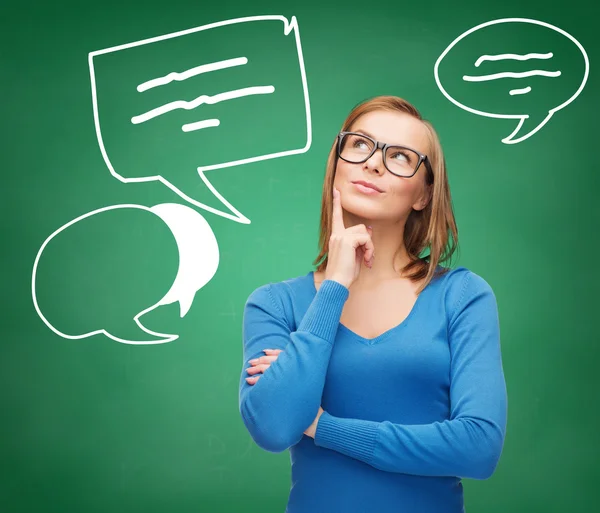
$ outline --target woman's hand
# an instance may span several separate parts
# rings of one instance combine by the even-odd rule
[[[320,406],[316,417],[311,425],[304,432],[306,435],[314,439],[315,437],[318,422],[320,417],[324,411],[321,406]]]
[[[340,193],[334,186],[333,193],[333,206],[331,230],[331,235],[329,240],[327,265],[324,278],[337,281],[348,288],[359,277],[363,258],[367,267],[371,267],[374,256],[374,245],[371,238],[372,231],[363,224],[345,228],[343,220]]]
[[[254,374],[262,373],[269,368],[270,364],[277,359],[279,355],[282,351],[281,349],[264,349],[263,351],[266,355],[261,357],[250,360],[249,363],[253,366],[247,369],[246,368],[247,373],[253,375],[253,376],[245,378],[247,382],[252,385],[256,383],[260,378],[260,376]]]
[[[246,370],[249,374],[253,374],[263,373],[269,367],[271,363],[277,359],[282,350],[280,349],[263,349],[267,356],[262,356],[258,358],[250,360],[249,362],[252,366]],[[314,439],[318,422],[320,417],[324,411],[320,406],[317,415],[313,422],[303,433]],[[259,375],[245,378],[248,383],[252,385],[256,383],[260,377]]]

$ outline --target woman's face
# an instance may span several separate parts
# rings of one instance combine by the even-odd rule
[[[338,158],[337,167],[334,185],[341,193],[341,202],[344,210],[360,219],[389,221],[394,222],[407,218],[412,209],[421,210],[426,206],[427,194],[425,179],[427,171],[423,163],[415,174],[409,178],[394,175],[384,166],[382,152],[379,148],[365,163],[350,163]],[[363,133],[380,142],[410,147],[426,155],[430,151],[426,127],[417,119],[405,113],[380,110],[370,112],[360,117],[348,131]],[[352,182],[361,180],[373,183],[383,192],[376,194],[364,194]]]

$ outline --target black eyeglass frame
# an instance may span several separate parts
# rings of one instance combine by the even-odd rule
[[[396,176],[401,177],[410,178],[415,175],[422,163],[424,163],[431,177],[431,182],[432,184],[434,175],[428,157],[415,149],[405,146],[394,144],[382,143],[362,133],[357,132],[341,131],[338,135],[337,153],[338,157],[347,162],[352,163],[362,163],[367,161],[381,147],[384,166],[388,171]],[[413,173],[409,176],[399,175],[390,170],[386,161],[386,152],[389,147],[406,149],[415,153],[420,157]],[[344,136],[349,134],[356,135],[366,138],[374,143],[371,153],[365,158],[359,162],[349,161],[341,156],[341,144]]]

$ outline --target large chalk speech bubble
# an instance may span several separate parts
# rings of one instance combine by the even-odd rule
[[[552,117],[555,113],[570,104],[583,90],[589,74],[589,60],[585,49],[574,37],[558,27],[537,20],[522,18],[507,18],[490,21],[474,27],[457,37],[444,51],[437,60],[434,67],[434,76],[439,89],[452,103],[469,112],[487,117],[520,120],[513,132],[501,141],[506,144],[520,143],[538,132]]]
[[[251,222],[231,205],[211,184],[204,174],[208,171],[307,152],[311,144],[311,118],[307,84],[297,19],[274,15],[233,19],[92,52],[89,56],[94,118],[98,142],[105,162],[112,175],[124,183],[160,181],[189,203],[231,220],[246,224]],[[220,211],[198,200],[199,194],[206,193],[205,187],[235,215]]]
[[[132,204],[113,205],[87,213],[69,222],[51,234],[41,246],[35,259],[32,275],[32,296],[35,309],[41,319],[55,334],[68,339],[80,339],[102,334],[118,342],[130,344],[156,344],[170,342],[177,339],[179,335],[160,333],[149,329],[141,323],[140,317],[161,306],[178,302],[181,318],[189,311],[197,291],[209,282],[217,271],[219,260],[219,248],[213,232],[206,220],[195,210],[183,205],[166,203],[148,207]],[[130,216],[131,209],[147,212],[161,219],[169,229],[177,245],[179,260],[177,273],[167,293],[155,304],[140,311],[131,318],[123,318],[129,305],[115,307],[115,298],[123,299],[123,290],[140,285],[140,281],[156,281],[156,276],[144,274],[142,269],[134,268],[136,276],[127,275],[127,283],[110,283],[108,288],[98,300],[99,289],[97,280],[103,279],[98,268],[103,262],[102,255],[105,248],[97,248],[98,254],[93,254],[95,248],[87,235],[86,226],[81,227],[79,239],[69,241],[66,247],[61,240],[68,229],[85,223],[95,216],[101,216],[114,211]],[[49,257],[54,263],[49,272],[52,284],[45,283],[45,287],[53,287],[43,308],[38,299],[38,270],[42,257],[50,253],[55,253]],[[68,308],[73,305],[56,303],[56,297],[73,299],[72,289],[83,287],[69,285],[69,278],[85,280],[82,293],[95,295],[95,299],[76,296],[78,315]],[[58,325],[93,324],[93,330],[80,333],[67,333],[66,329]],[[117,226],[114,236],[128,237],[118,219],[107,226]],[[47,310],[54,305],[54,314],[50,320],[41,310]],[[78,267],[86,271],[83,277],[72,270]],[[140,340],[132,340],[130,333],[139,333]],[[94,258],[92,262],[87,261],[81,262],[81,257]],[[116,331],[128,332],[128,336],[119,336]],[[111,231],[100,242],[110,240]],[[109,327],[97,325],[109,323]],[[107,230],[102,226],[103,234]],[[88,310],[96,307],[96,311]]]

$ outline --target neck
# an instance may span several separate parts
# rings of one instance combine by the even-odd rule
[[[372,267],[370,269],[365,263],[363,258],[361,265],[361,271],[359,277],[356,282],[365,285],[371,285],[392,279],[397,279],[402,278],[401,270],[410,260],[405,248],[403,239],[404,233],[405,220],[391,224],[381,221],[350,219],[346,226],[353,226],[362,223],[373,228],[371,237],[375,248],[375,254]]]

